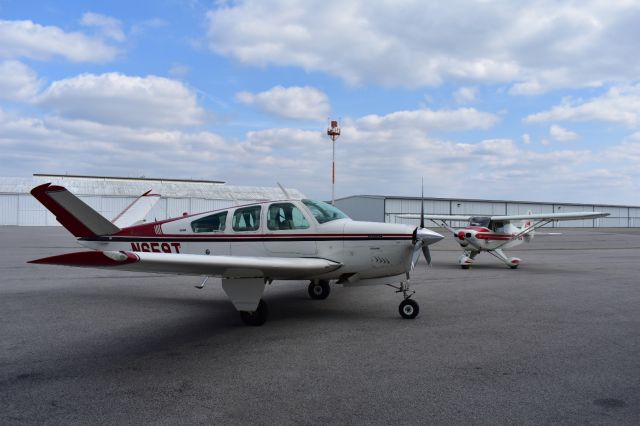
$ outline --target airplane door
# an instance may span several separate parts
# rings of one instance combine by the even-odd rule
[[[266,219],[266,232],[264,244],[267,251],[271,253],[293,256],[297,256],[304,255],[308,256],[317,254],[317,248],[316,241],[310,239],[313,232],[309,219],[306,218],[300,209],[290,202],[278,202],[270,205],[267,212]]]

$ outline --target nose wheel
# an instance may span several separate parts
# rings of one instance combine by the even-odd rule
[[[412,319],[416,318],[419,313],[419,304],[415,300],[411,299],[405,299],[400,303],[399,308],[399,312],[403,319]]]

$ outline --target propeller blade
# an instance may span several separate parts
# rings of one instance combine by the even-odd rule
[[[419,258],[420,250],[420,248],[424,248],[423,242],[419,240],[418,240],[415,245],[413,251],[411,261],[411,272],[415,268],[415,264],[416,265]]]
[[[428,246],[424,245],[422,248],[422,251],[429,266],[431,265],[431,258],[430,251]]]
[[[424,220],[424,179],[422,176],[421,195],[421,211],[420,224],[420,228],[424,228],[425,227]]]

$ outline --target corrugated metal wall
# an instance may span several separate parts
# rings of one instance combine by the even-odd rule
[[[162,181],[154,182],[144,182],[95,178],[75,178],[71,177],[55,178],[40,177],[28,178],[8,178],[0,177],[0,225],[36,226],[59,225],[54,216],[39,203],[29,192],[34,187],[46,181],[63,185],[91,207],[110,220],[114,218],[141,194],[152,188],[162,196],[146,218],[159,220],[180,216],[184,213],[200,213],[255,201],[284,198],[280,188],[268,187],[247,187],[206,183]],[[295,189],[286,188],[293,198],[304,198],[304,194]]]
[[[39,226],[46,226],[59,225],[54,216],[29,194],[0,194],[0,225]],[[197,198],[166,198],[162,197],[147,216],[149,220],[160,220],[180,216],[185,212],[190,214],[204,212],[233,206],[235,201]],[[83,201],[110,221],[138,197],[90,196],[77,196]],[[253,200],[237,200],[240,204],[252,201]]]

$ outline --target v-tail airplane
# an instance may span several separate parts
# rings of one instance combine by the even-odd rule
[[[330,293],[331,283],[358,286],[387,284],[403,295],[398,311],[403,318],[412,319],[419,314],[419,305],[412,297],[414,293],[408,281],[422,251],[429,264],[431,260],[428,246],[442,239],[442,235],[425,228],[423,221],[419,227],[396,224],[354,221],[335,207],[320,201],[291,199],[255,203],[148,223],[143,220],[159,196],[150,192],[143,194],[111,222],[63,187],[47,183],[32,189],[31,194],[54,214],[59,222],[77,238],[78,243],[91,250],[64,254],[34,260],[29,263],[201,276],[203,280],[199,288],[204,287],[207,277],[220,277],[224,291],[240,314],[242,321],[249,325],[261,325],[267,320],[268,308],[262,297],[266,285],[279,280],[309,280],[308,293],[312,299],[325,299]]]

